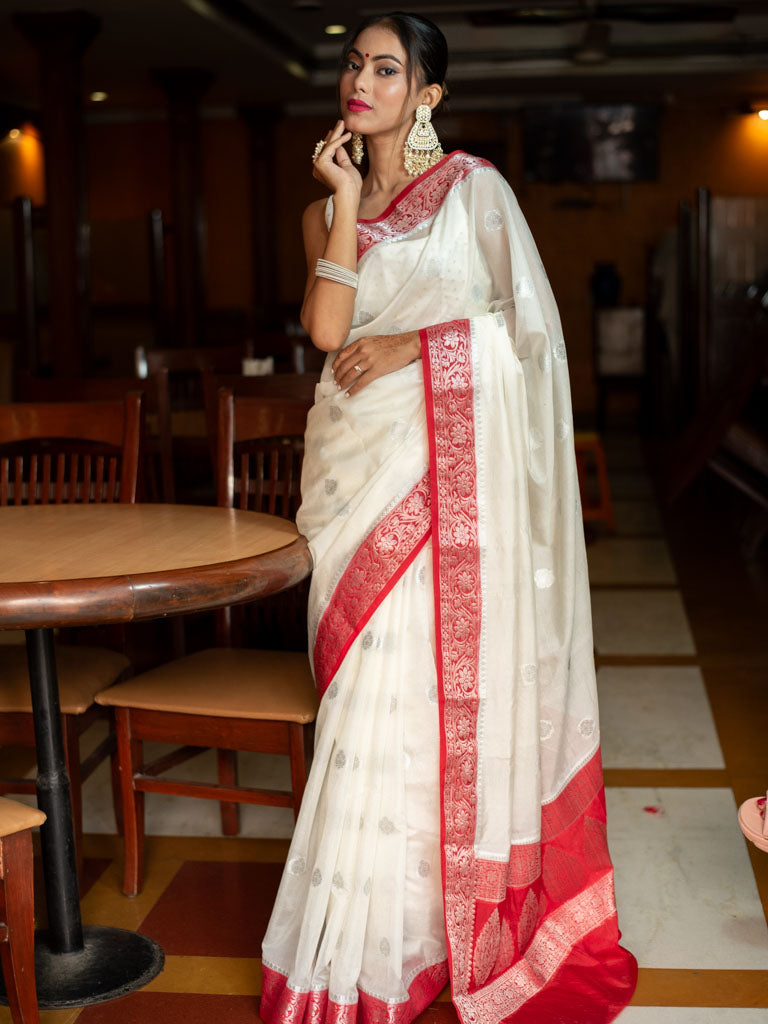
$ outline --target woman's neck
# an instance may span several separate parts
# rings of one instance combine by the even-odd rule
[[[403,149],[407,132],[400,131],[396,135],[390,134],[373,136],[366,138],[369,162],[369,171],[363,184],[362,197],[366,198],[372,195],[390,197],[398,192],[412,179],[405,169],[403,159]]]

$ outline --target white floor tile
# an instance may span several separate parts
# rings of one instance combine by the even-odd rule
[[[592,609],[595,647],[599,654],[642,655],[682,655],[695,654],[695,646],[681,597],[677,590],[621,590],[597,589],[592,592]]]
[[[595,584],[638,584],[642,585],[671,584],[676,582],[675,570],[665,541],[660,538],[632,538],[604,537],[588,545],[587,552],[590,583]]]
[[[647,499],[621,499],[613,501],[615,524],[617,535],[628,534],[661,534],[663,530],[663,525],[660,513],[655,502]]]
[[[616,1019],[616,1024],[768,1024],[768,1009],[752,1008],[690,1007],[663,1007],[651,1006],[645,1007],[633,1006],[625,1009]]]
[[[626,947],[634,953],[641,967],[676,969],[768,969],[768,930],[743,837],[738,829],[736,806],[731,789],[633,788],[608,788],[608,838],[616,872],[616,890],[620,926]]]
[[[627,667],[603,666],[597,672],[603,760],[605,768],[671,769],[678,768],[720,769],[725,766],[700,668],[692,666],[637,666]]]

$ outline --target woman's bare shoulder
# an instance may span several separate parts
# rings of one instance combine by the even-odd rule
[[[315,232],[321,229],[327,233],[325,218],[325,212],[328,201],[327,197],[312,202],[305,208],[302,219],[302,225],[306,233],[308,230]]]

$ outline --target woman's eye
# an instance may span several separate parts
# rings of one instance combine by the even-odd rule
[[[379,71],[382,75],[387,76],[397,74],[397,72],[395,68],[385,66],[380,68]]]
[[[345,70],[359,70],[359,65],[355,63],[352,59],[348,59],[345,65]]]

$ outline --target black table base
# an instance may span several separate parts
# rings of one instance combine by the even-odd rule
[[[47,1009],[84,1005],[115,999],[147,984],[163,967],[164,955],[160,946],[146,936],[119,928],[82,926],[68,775],[65,768],[53,637],[51,629],[27,630],[27,649],[36,741],[38,772],[36,784],[38,805],[48,817],[40,829],[41,849],[49,929],[36,935],[36,976],[39,1007]]]
[[[67,953],[54,952],[51,948],[49,932],[36,933],[35,962],[39,1009],[55,1009],[99,1003],[118,998],[147,984],[161,971],[164,963],[164,953],[157,943],[143,935],[118,928],[93,926],[83,928],[83,948]],[[7,1004],[4,985],[0,981],[0,1003]]]

